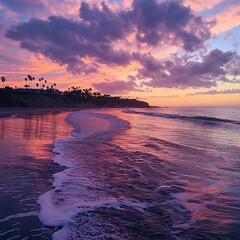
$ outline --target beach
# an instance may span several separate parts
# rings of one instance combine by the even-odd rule
[[[1,109],[1,115],[8,118],[0,118],[0,124],[1,128],[0,135],[1,148],[0,163],[0,187],[1,191],[0,204],[1,208],[0,215],[0,239],[51,239],[54,230],[43,226],[40,222],[38,218],[40,207],[37,201],[38,197],[43,193],[52,189],[52,175],[63,169],[52,162],[53,155],[52,146],[54,140],[63,137],[68,137],[71,133],[71,128],[63,121],[69,112],[57,112],[53,110],[23,109]],[[13,113],[15,117],[10,117]]]
[[[26,114],[29,115],[34,115],[43,114],[54,113],[65,112],[76,111],[80,109],[78,108],[40,108],[22,107],[1,107],[0,110],[0,118],[4,118],[13,116]]]
[[[0,219],[1,228],[0,236],[4,239],[101,239],[197,239],[226,239],[237,240],[239,236],[240,195],[239,188],[239,162],[240,146],[239,137],[240,129],[239,108],[153,108],[151,109],[104,109],[24,115],[1,119],[1,189],[1,206],[4,206]]]

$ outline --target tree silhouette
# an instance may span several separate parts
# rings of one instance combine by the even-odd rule
[[[32,83],[35,79],[36,78],[30,75],[27,75],[27,78],[25,78],[25,81],[29,81],[29,88],[30,86],[30,81],[32,85],[32,89],[34,85],[33,83]]]
[[[4,87],[4,83],[6,80],[7,79],[3,76],[2,75],[1,80],[3,84],[3,89]]]
[[[102,96],[100,92],[93,92],[93,94],[92,95],[96,97],[98,97]]]
[[[26,89],[29,87],[30,87],[30,82],[32,80],[32,76],[31,75],[27,75],[27,78],[26,76],[25,81],[28,81],[29,84],[27,84],[25,85]]]
[[[35,79],[35,77],[32,77],[32,81],[36,80]],[[34,87],[34,83],[33,82],[32,87]]]
[[[39,78],[39,81],[41,85],[41,80],[43,83],[44,79],[43,77],[41,78]]]
[[[87,88],[82,90],[86,97],[87,98],[91,97],[92,95],[92,88]]]

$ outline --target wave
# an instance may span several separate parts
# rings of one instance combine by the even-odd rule
[[[176,114],[161,113],[151,112],[143,112],[137,111],[130,109],[126,109],[122,111],[125,113],[134,114],[140,114],[148,116],[158,117],[171,119],[175,119],[191,121],[204,123],[211,124],[222,124],[226,123],[229,124],[240,125],[240,121],[233,120],[227,119],[218,118],[206,116],[188,116]]]
[[[53,175],[54,181],[52,190],[43,194],[37,199],[41,207],[39,218],[44,225],[62,228],[53,234],[53,239],[68,239],[68,234],[74,234],[73,229],[76,224],[74,217],[81,213],[94,211],[94,209],[103,207],[110,208],[118,208],[122,205],[130,205],[140,209],[144,208],[144,206],[122,200],[106,197],[101,190],[105,186],[101,186],[96,177],[97,174],[90,171],[87,165],[93,163],[92,170],[97,170],[97,160],[99,156],[93,156],[92,150],[95,146],[99,146],[104,143],[109,141],[112,137],[129,128],[129,123],[116,117],[106,114],[94,113],[90,111],[78,111],[70,114],[65,121],[73,126],[72,138],[64,139],[60,139],[54,142],[53,152],[56,154],[53,160],[56,163],[66,168],[66,169]]]

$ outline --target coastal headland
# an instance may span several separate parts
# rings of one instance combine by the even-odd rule
[[[62,92],[56,89],[50,89],[46,90],[40,89],[15,89],[8,87],[4,88],[0,89],[0,107],[3,108],[20,108],[18,107],[25,108],[93,108],[112,107],[110,108],[121,107],[146,108],[150,107],[148,103],[143,101],[138,100],[133,98],[124,98],[117,96],[103,95],[98,92],[91,92],[91,88],[84,91],[80,89],[74,89],[67,91]]]

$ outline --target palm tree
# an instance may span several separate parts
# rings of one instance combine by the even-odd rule
[[[30,80],[31,82],[32,80],[32,76],[31,75],[27,75],[27,78],[26,76],[25,81],[28,81],[29,83],[29,84],[26,84],[25,86],[27,89],[26,85],[28,85],[29,88],[30,86]]]
[[[28,80],[31,81],[32,81],[32,76],[31,75],[27,75]]]
[[[83,93],[85,94],[86,98],[88,98],[92,96],[92,88],[85,88],[87,89],[83,89]]]
[[[4,83],[6,80],[7,79],[3,76],[2,75],[1,80],[3,84],[3,89],[4,87]]]
[[[27,78],[25,78],[26,81],[29,80],[29,84],[30,86],[30,82],[31,82],[35,80],[35,77],[30,76],[32,75],[27,75]],[[32,86],[33,88],[33,83]]]
[[[32,77],[32,81],[36,80],[35,79],[35,77]],[[34,83],[33,82],[32,87],[34,87]]]

